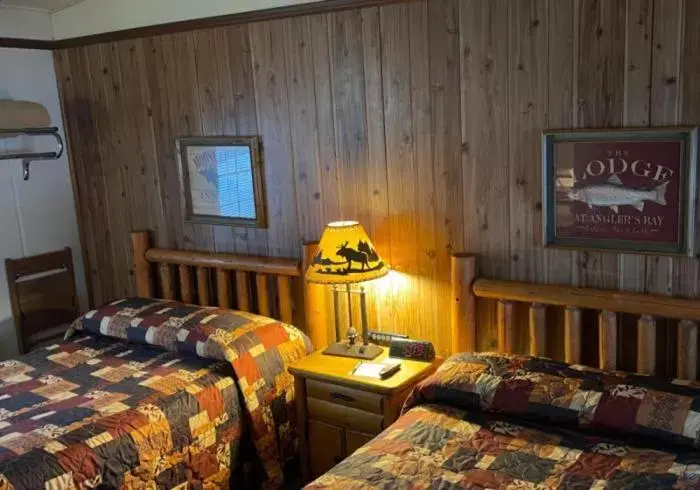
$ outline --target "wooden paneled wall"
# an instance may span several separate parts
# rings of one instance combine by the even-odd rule
[[[357,218],[367,229],[381,254],[400,273],[374,286],[373,326],[432,340],[443,353],[450,349],[449,308],[450,254],[455,251],[479,253],[482,272],[486,277],[696,296],[698,292],[698,260],[542,249],[540,131],[549,128],[644,126],[700,123],[700,30],[692,28],[700,21],[700,1],[690,0],[429,0],[150,37],[56,51],[56,60],[78,192],[78,206],[94,302],[98,303],[131,293],[129,230],[154,229],[157,246],[299,257],[301,241],[318,238],[326,221]],[[180,135],[258,134],[262,135],[270,228],[265,230],[182,224],[174,140]],[[484,308],[483,315],[493,317],[494,331],[479,332],[478,345],[482,350],[496,347],[495,308]]]

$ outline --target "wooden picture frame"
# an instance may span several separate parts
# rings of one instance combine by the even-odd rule
[[[184,218],[186,222],[246,227],[267,228],[263,176],[262,153],[258,136],[225,136],[209,137],[189,136],[180,138],[176,141]]]
[[[694,256],[695,252],[696,180],[698,129],[694,127],[668,128],[565,130],[546,131],[543,135],[543,236],[544,246],[653,254]]]

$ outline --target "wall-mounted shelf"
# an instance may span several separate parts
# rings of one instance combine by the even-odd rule
[[[57,149],[55,152],[15,153],[0,153],[0,160],[12,160],[21,159],[23,167],[23,177],[25,181],[29,180],[29,165],[32,161],[43,160],[57,160],[62,156],[64,149],[64,142],[55,126],[50,128],[34,128],[12,129],[0,129],[0,136],[19,136],[23,135],[34,136],[40,136],[49,135],[54,137],[57,142]]]

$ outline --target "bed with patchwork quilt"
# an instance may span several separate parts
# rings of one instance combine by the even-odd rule
[[[610,372],[529,356],[478,353],[453,356],[413,391],[406,402],[403,415],[392,426],[320,478],[308,485],[308,489],[337,488],[349,489],[392,488],[432,489],[526,488],[585,489],[617,488],[621,489],[700,488],[700,383],[681,380],[670,381],[644,375]]]
[[[197,489],[279,487],[297,458],[293,379],[287,372],[287,365],[311,351],[309,339],[296,328],[272,319],[238,311],[187,305],[173,301],[133,298],[115,302],[88,313],[74,322],[66,342],[40,349],[13,360],[0,362],[0,489],[157,488]]]

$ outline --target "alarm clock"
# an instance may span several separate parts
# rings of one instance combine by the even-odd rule
[[[413,340],[409,339],[393,338],[390,345],[389,356],[391,357],[408,359],[427,362],[432,361],[435,357],[435,350],[433,345],[430,341]]]

